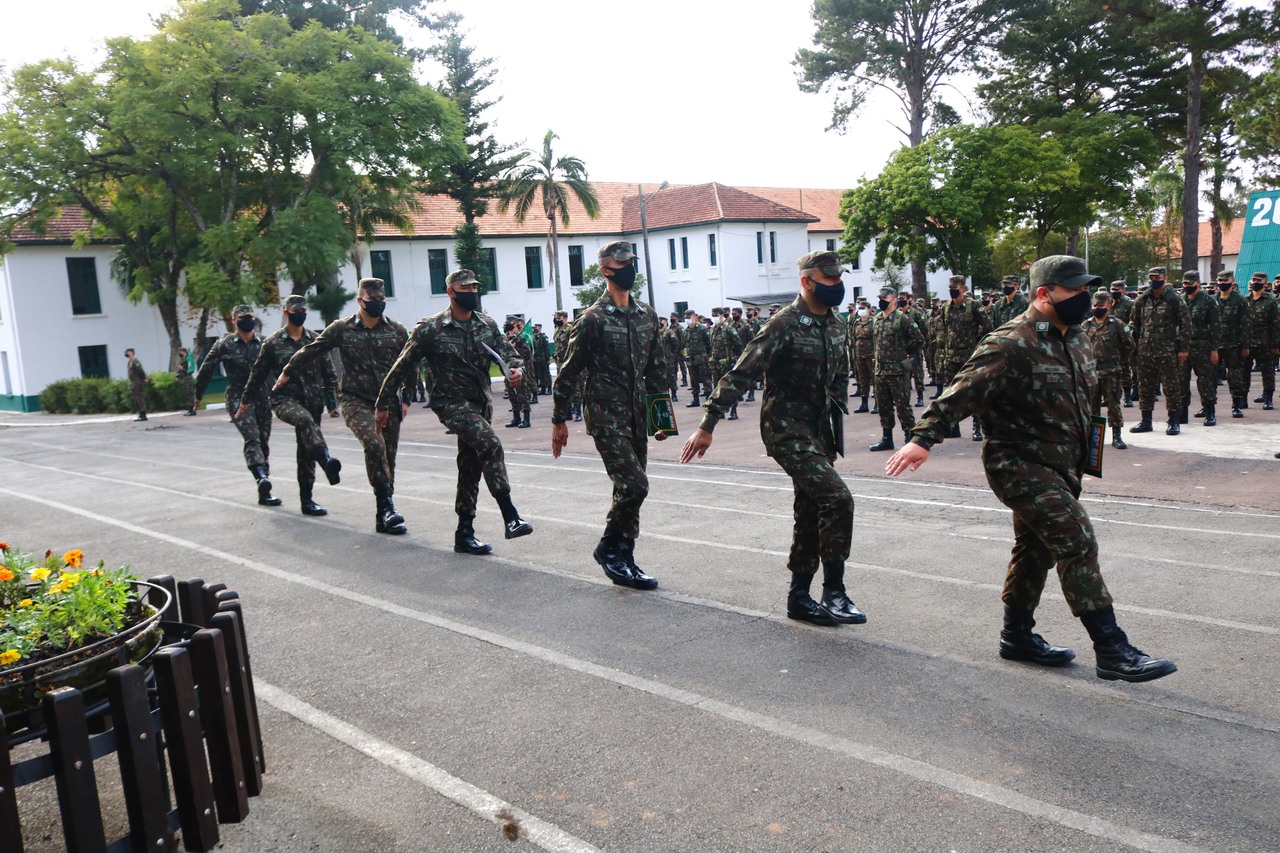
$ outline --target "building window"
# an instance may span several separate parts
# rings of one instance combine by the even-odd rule
[[[96,345],[94,346],[82,346],[78,348],[81,373],[83,378],[104,377],[109,377],[109,369],[107,361],[107,345]]]
[[[688,239],[687,237],[681,237],[682,269],[689,269],[689,262]]]
[[[769,261],[772,265],[777,263],[777,231],[769,231]]]
[[[388,250],[370,251],[371,276],[383,280],[385,287],[385,296],[393,299],[395,295],[392,275],[391,254]]]
[[[541,264],[540,247],[525,247],[525,256],[527,285],[528,289],[543,289],[543,282]]]
[[[95,258],[67,258],[66,262],[70,291],[72,310],[74,315],[94,315],[102,313],[98,287]]]
[[[853,260],[849,265],[852,270],[860,270],[860,256],[855,256]]]
[[[826,241],[826,251],[836,251],[836,240],[833,238],[827,238]]]
[[[708,234],[709,258],[710,266],[715,268],[718,264],[716,241],[716,234]]]
[[[668,241],[669,255],[670,269],[674,271],[677,269],[676,247],[675,239],[671,237]]]
[[[584,283],[584,261],[583,246],[579,245],[572,245],[568,247],[569,272],[570,282],[571,286],[582,286]]]
[[[430,278],[431,295],[444,295],[446,291],[447,263],[447,251],[443,249],[428,249],[428,262]]]
[[[762,265],[764,262],[764,234],[761,230],[756,233],[757,257],[757,263]]]
[[[480,248],[480,263],[483,269],[476,271],[480,279],[485,293],[497,293],[499,289],[499,283],[496,260],[496,248]]]
[[[689,307],[687,301],[678,301],[680,302],[675,302],[673,308],[675,313],[679,315],[679,317],[683,319]]]

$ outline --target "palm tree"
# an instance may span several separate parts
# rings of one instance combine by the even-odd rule
[[[528,148],[522,151],[519,159],[505,175],[498,203],[498,211],[504,213],[513,205],[515,220],[521,224],[540,193],[543,210],[549,222],[547,253],[555,286],[556,310],[563,310],[558,261],[558,235],[557,218],[566,228],[570,222],[568,204],[570,191],[591,219],[599,216],[599,202],[589,183],[585,164],[577,157],[564,156],[556,159],[552,151],[552,142],[559,137],[548,129],[540,157]]]

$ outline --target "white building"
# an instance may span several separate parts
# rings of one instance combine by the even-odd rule
[[[127,303],[108,271],[117,246],[100,241],[76,247],[75,238],[89,227],[78,210],[68,210],[42,234],[19,233],[15,250],[0,260],[0,410],[35,411],[40,391],[54,380],[83,376],[125,377],[124,348],[133,347],[147,370],[168,369],[169,345],[160,317],[153,305]],[[838,217],[840,189],[738,188],[711,183],[691,186],[643,186],[655,308],[663,315],[689,308],[705,313],[739,299],[761,302],[788,302],[799,289],[795,260],[807,251],[839,247],[842,227]],[[340,273],[345,286],[352,291],[360,275],[381,277],[388,283],[388,315],[408,325],[448,307],[443,278],[456,266],[452,232],[462,219],[451,198],[425,195],[411,216],[408,234],[383,227],[370,245],[362,247],[360,271],[348,264]],[[522,224],[494,210],[477,222],[495,274],[483,299],[483,310],[500,321],[514,314],[542,323],[549,334],[556,300],[546,243],[546,219],[535,209]],[[568,226],[561,229],[559,267],[563,304],[571,313],[581,307],[575,295],[600,246],[624,238],[636,245],[645,272],[638,184],[595,183],[602,211],[594,221],[573,201]],[[868,246],[845,277],[850,302],[857,294],[872,296],[879,283],[870,271],[873,252]],[[259,311],[264,329],[271,332],[283,322],[278,304]],[[184,344],[193,344],[197,318],[181,304]],[[945,292],[946,272],[930,274],[929,287],[935,293]],[[319,329],[320,317],[315,311],[307,326]],[[354,301],[343,312],[355,312]]]

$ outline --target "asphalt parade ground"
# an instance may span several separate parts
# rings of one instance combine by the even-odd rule
[[[999,660],[1000,587],[1011,541],[1010,517],[986,489],[968,424],[917,473],[895,481],[880,474],[888,454],[864,451],[881,433],[875,416],[851,416],[846,429],[850,455],[839,463],[857,502],[848,590],[870,617],[866,626],[810,627],[784,618],[792,487],[759,444],[757,403],[740,406],[741,421],[722,423],[704,462],[675,464],[683,438],[650,444],[650,490],[635,558],[662,586],[649,593],[613,587],[592,560],[611,488],[582,424],[572,424],[565,457],[550,458],[550,399],[542,398],[530,429],[502,429],[515,502],[536,533],[504,542],[497,508],[482,487],[476,530],[495,554],[477,558],[452,552],[455,447],[433,414],[415,404],[402,432],[395,497],[410,534],[396,538],[373,533],[374,505],[357,444],[339,419],[323,421],[333,454],[345,463],[340,486],[316,485],[326,519],[298,513],[292,429],[276,420],[271,444],[278,508],[259,508],[237,435],[221,411],[148,420],[17,416],[0,419],[0,537],[22,548],[76,548],[138,572],[223,582],[242,595],[264,729],[269,773],[245,823],[222,827],[225,851],[892,851],[1280,850],[1280,562],[1280,418],[1253,405],[1246,419],[1207,429],[1194,422],[1177,437],[1124,435],[1131,449],[1106,452],[1103,478],[1085,486],[1119,620],[1137,647],[1178,662],[1178,673],[1136,686],[1096,680],[1089,640],[1050,578],[1035,630],[1078,653],[1076,664],[1056,671]],[[25,830],[34,850],[60,850],[52,790],[24,793]],[[676,407],[686,436],[695,420]]]

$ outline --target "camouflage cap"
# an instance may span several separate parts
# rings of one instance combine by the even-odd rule
[[[684,315],[686,319],[696,316],[697,312],[693,309],[687,309]]]
[[[1127,283],[1123,280],[1116,280],[1112,281],[1110,287],[1114,289],[1118,288],[1123,290],[1127,288]]]
[[[782,310],[782,305],[779,303],[775,303],[770,306],[771,312],[776,312]]]
[[[809,269],[818,269],[826,275],[832,277],[838,277],[843,273],[842,265],[836,252],[824,250],[806,253],[797,259],[797,267],[800,272]]]
[[[255,315],[255,310],[251,305],[242,303],[235,306],[232,311],[232,315],[233,317],[245,315]]]
[[[1218,281],[1230,280],[1234,280],[1234,272],[1231,270],[1222,270],[1218,272],[1216,277]]]
[[[1252,274],[1251,280],[1260,280],[1267,281],[1267,272],[1259,271]]]
[[[469,269],[459,269],[450,273],[446,278],[446,286],[450,286],[456,284],[460,284],[464,285],[474,283],[479,283],[479,279],[473,271]]]
[[[1002,280],[1003,283],[1020,283],[1020,278],[1016,275],[1011,274],[1009,275],[1005,275]]]
[[[1199,283],[1201,280],[1199,272],[1195,270],[1188,270],[1183,272],[1182,276],[1182,280],[1184,283],[1189,282],[1195,282]]]
[[[897,292],[900,298],[911,298],[912,296],[911,291],[903,289]]]
[[[1157,276],[1164,277],[1167,275],[1167,271],[1166,267],[1160,266],[1153,267],[1148,270],[1148,276],[1156,275]]]
[[[359,290],[363,291],[370,298],[374,300],[381,300],[385,299],[385,282],[381,278],[362,278],[359,283]]]
[[[1083,259],[1067,255],[1050,255],[1033,262],[1030,272],[1031,284],[1032,288],[1047,287],[1054,284],[1070,288],[1082,288],[1101,283],[1101,277],[1088,274]]]
[[[635,256],[631,243],[627,241],[615,241],[599,248],[597,254],[598,260],[602,260],[608,258],[618,262],[624,262],[632,260]]]
[[[963,286],[966,282],[965,276],[959,275],[951,275],[948,281],[949,285],[958,285]]]
[[[284,306],[285,311],[291,313],[307,307],[307,303],[305,297],[301,295],[294,294],[289,296],[285,299]]]
[[[886,299],[895,298],[898,296],[898,292],[893,286],[883,286],[879,292],[879,298]]]
[[[1111,296],[1110,291],[1106,288],[1100,288],[1094,293],[1093,300],[1093,305],[1108,305],[1111,300]]]

